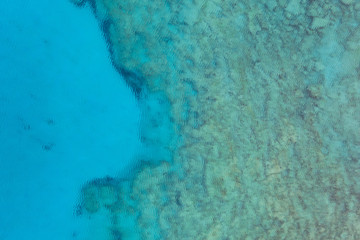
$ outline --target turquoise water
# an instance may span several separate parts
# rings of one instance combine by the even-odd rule
[[[112,65],[104,36],[90,8],[79,9],[68,1],[58,0],[54,1],[36,0],[0,1],[1,20],[0,25],[0,85],[0,240],[42,239],[99,239],[95,233],[101,234],[101,229],[90,231],[92,225],[74,215],[79,199],[81,186],[93,178],[107,176],[125,176],[133,163],[140,145],[139,126],[141,119],[140,108],[133,93]]]
[[[43,0],[35,2],[2,2],[0,13],[4,20],[0,24],[1,87],[0,92],[0,209],[3,213],[0,219],[0,239],[163,240],[316,239],[360,239],[360,2],[356,0],[323,1],[299,0],[234,1],[228,0],[141,1],[137,0],[78,0],[47,2]]]

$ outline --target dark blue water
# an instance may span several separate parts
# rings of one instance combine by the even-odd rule
[[[81,185],[95,177],[123,175],[131,164],[140,145],[138,129],[140,116],[140,112],[134,95],[111,64],[105,40],[94,16],[88,7],[78,9],[68,1],[60,0],[51,1],[41,0],[34,1],[24,0],[5,1],[0,1],[0,58],[0,151],[0,240],[42,239],[98,239],[103,230],[98,228],[92,230],[86,219],[79,219],[74,214],[74,209],[77,204]]]

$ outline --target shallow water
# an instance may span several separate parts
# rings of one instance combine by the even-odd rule
[[[171,151],[157,155],[154,164],[142,164],[132,179],[108,184],[97,180],[84,187],[82,209],[92,216],[102,215],[101,209],[105,210],[114,221],[112,225],[116,238],[135,239],[354,239],[360,239],[359,161],[360,157],[360,98],[359,68],[360,64],[360,2],[355,0],[325,1],[290,0],[246,1],[217,0],[211,1],[181,1],[93,0],[87,2],[93,5],[98,20],[106,23],[105,33],[110,44],[110,51],[117,69],[128,74],[124,79],[139,93],[141,103],[161,95],[170,120],[146,125],[146,133],[162,136],[162,129],[171,129],[168,141],[154,141]],[[112,194],[102,194],[106,185]],[[155,142],[144,137],[144,142]],[[148,113],[155,113],[151,107]]]
[[[14,227],[32,213],[58,220],[46,229],[79,239],[192,239],[223,240],[254,239],[360,239],[360,106],[360,2],[355,0],[327,1],[294,0],[242,1],[221,0],[207,1],[186,0],[182,1],[94,0],[72,0],[80,9],[63,2],[74,15],[76,25],[57,8],[48,19],[56,19],[57,24],[41,23],[44,18],[36,6],[34,22],[20,23],[30,32],[44,33],[41,29],[33,30],[30,26],[42,26],[52,36],[59,36],[56,26],[66,26],[60,41],[54,40],[57,57],[43,47],[36,50],[35,45],[51,45],[49,40],[22,41],[24,34],[12,40],[6,49],[19,48],[18,54],[32,60],[9,57],[3,68],[13,79],[21,79],[22,91],[7,79],[2,99],[4,125],[13,127],[4,128],[4,149],[14,148],[3,177],[14,182],[3,185],[3,202],[9,207],[23,203],[26,195],[34,195],[29,208],[16,208],[8,219],[5,233],[10,237]],[[67,175],[68,205],[58,201],[53,205],[41,202],[54,192],[54,199],[64,188],[64,171],[75,175]],[[59,225],[62,215],[75,210],[75,216],[65,227]],[[14,31],[15,14],[8,9],[9,22],[6,30]],[[48,158],[72,160],[61,167],[49,163]],[[31,171],[24,175],[17,163],[23,161]],[[82,32],[91,26],[97,32],[90,36]],[[36,85],[24,80],[30,77],[41,81]],[[97,38],[102,47],[88,46]],[[48,238],[49,231],[38,230],[38,234]],[[108,74],[117,87],[102,78]],[[78,43],[67,51],[68,41]],[[73,79],[67,83],[48,79],[64,79]],[[42,221],[35,221],[33,228],[40,228]],[[91,7],[102,33],[90,13]],[[13,109],[22,113],[17,119]],[[70,73],[72,68],[76,77],[70,78]],[[38,210],[45,205],[51,210]],[[126,135],[126,141],[116,138]],[[86,60],[78,60],[83,55]]]
[[[90,8],[79,9],[68,1],[39,1],[1,1],[0,6],[1,21],[0,26],[0,73],[0,202],[0,239],[6,240],[37,239],[99,239],[86,221],[75,216],[76,207],[79,203],[81,186],[93,178],[107,176],[125,176],[129,168],[133,163],[140,144],[139,134],[140,110],[133,93],[113,67],[109,55],[105,39],[98,24]]]

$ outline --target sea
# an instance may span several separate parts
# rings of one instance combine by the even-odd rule
[[[141,145],[139,135],[140,110],[134,94],[113,66],[110,58],[106,41],[90,6],[79,8],[69,1],[57,0],[52,1],[40,0],[19,0],[9,1],[5,0],[0,2],[0,57],[0,146],[0,240],[48,239],[58,240],[73,239],[99,239],[94,232],[101,232],[101,230],[90,231],[91,227],[85,220],[76,217],[76,207],[80,200],[80,190],[82,185],[93,178],[107,176],[124,176],[132,164]]]

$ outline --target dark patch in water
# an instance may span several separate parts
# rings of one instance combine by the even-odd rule
[[[87,1],[88,0],[83,0],[79,1],[72,1],[72,3],[78,7],[80,7],[84,6]]]
[[[53,119],[49,119],[46,121],[48,125],[54,125],[54,123],[55,123]]]
[[[136,73],[116,64],[115,60],[114,59],[114,53],[112,49],[113,47],[110,36],[110,28],[113,22],[109,19],[100,19],[98,15],[96,13],[96,0],[83,0],[79,2],[74,2],[75,5],[80,7],[84,6],[86,2],[88,2],[93,10],[94,13],[96,17],[100,22],[100,26],[104,36],[108,50],[110,53],[110,59],[112,64],[117,71],[118,72],[123,76],[126,82],[131,89],[134,93],[137,99],[139,99],[142,91],[145,86],[145,82],[143,78]]]
[[[109,176],[106,176],[102,178],[97,178],[91,181],[89,184],[97,186],[117,186],[119,184],[119,180]]]
[[[47,144],[44,144],[42,147],[42,149],[46,151],[50,151],[53,147],[55,144],[51,143]]]
[[[83,213],[83,209],[81,205],[79,204],[77,204],[74,210],[74,215],[77,217],[81,216]]]
[[[114,229],[110,232],[112,232],[113,240],[122,240],[123,238],[121,232],[118,230]]]
[[[179,192],[177,192],[175,197],[176,201],[176,203],[180,208],[182,206],[181,199],[180,201],[181,193]]]

